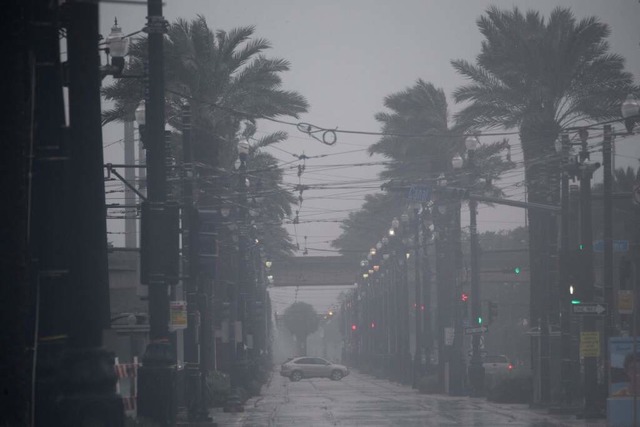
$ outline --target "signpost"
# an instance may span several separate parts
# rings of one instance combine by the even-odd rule
[[[634,306],[634,294],[632,290],[618,290],[618,314],[633,314]]]
[[[475,326],[473,327],[466,327],[464,330],[465,335],[472,335],[484,333],[488,332],[488,327],[486,326]]]
[[[580,335],[580,357],[598,357],[600,353],[600,348],[599,333],[596,331],[583,331]]]
[[[607,304],[595,303],[582,303],[576,304],[571,306],[572,314],[580,315],[595,316],[601,316],[606,314],[608,308]]]

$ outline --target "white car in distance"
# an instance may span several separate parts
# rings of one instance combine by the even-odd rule
[[[487,355],[482,358],[482,364],[485,370],[485,375],[490,376],[506,376],[510,375],[513,369],[513,365],[512,365],[507,357],[503,355]]]
[[[299,381],[304,378],[328,378],[337,382],[349,374],[349,369],[343,365],[333,363],[325,359],[317,357],[297,357],[287,361],[281,365],[280,374],[294,382]]]

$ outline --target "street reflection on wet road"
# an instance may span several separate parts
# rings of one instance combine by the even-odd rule
[[[457,397],[421,394],[409,387],[355,372],[340,381],[333,381],[326,379],[304,379],[299,382],[291,382],[276,372],[262,391],[262,395],[247,401],[244,413],[230,414],[213,412],[214,420],[221,426],[346,426],[406,426],[411,427],[434,426],[515,426],[538,427],[573,426],[606,426],[604,420],[590,422],[577,420],[569,415],[553,416],[542,410],[532,410],[525,404],[498,404],[490,402],[483,398]]]

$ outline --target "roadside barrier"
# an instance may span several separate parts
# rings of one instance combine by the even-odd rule
[[[137,355],[134,359],[133,363],[120,364],[116,356],[114,367],[115,373],[117,377],[116,392],[121,395],[126,415],[127,414],[135,417],[137,409],[136,403],[137,397],[137,381],[139,364],[138,361]]]

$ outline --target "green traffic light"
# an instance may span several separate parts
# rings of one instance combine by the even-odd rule
[[[582,244],[579,245],[579,250],[583,250],[584,249],[584,245]]]
[[[521,268],[519,267],[515,267],[514,269],[514,273],[516,274],[520,274],[521,270]]]
[[[571,304],[576,305],[581,303],[581,301],[576,299],[572,299],[571,302]]]
[[[482,317],[478,317],[478,324],[481,325],[482,325]]]

